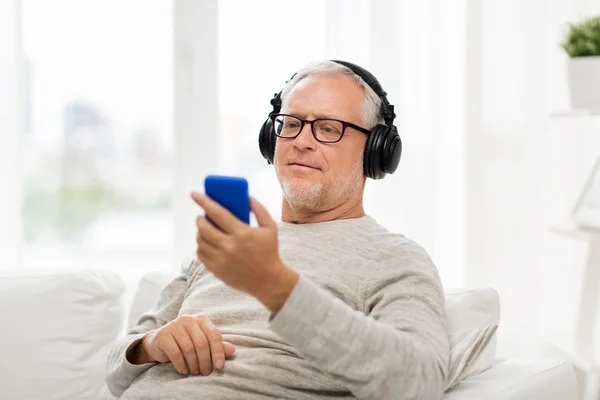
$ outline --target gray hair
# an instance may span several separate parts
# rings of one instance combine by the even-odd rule
[[[381,99],[367,83],[362,78],[347,67],[329,60],[315,62],[308,64],[298,71],[292,80],[288,82],[282,91],[281,101],[283,105],[295,85],[303,79],[311,75],[325,74],[335,76],[341,76],[345,75],[353,77],[363,89],[365,94],[362,110],[361,118],[365,128],[370,130],[376,125],[384,122],[381,112]]]

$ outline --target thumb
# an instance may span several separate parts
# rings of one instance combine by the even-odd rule
[[[259,226],[264,227],[269,227],[276,226],[275,222],[266,209],[259,201],[252,197],[250,199],[250,204],[252,212],[255,214],[257,222],[258,222]]]
[[[224,352],[226,357],[228,357],[232,356],[235,352],[235,347],[232,343],[226,342],[224,340],[223,344]]]

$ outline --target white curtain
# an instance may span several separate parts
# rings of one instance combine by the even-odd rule
[[[0,270],[20,267],[22,238],[21,211],[21,201],[22,197],[20,169],[21,150],[22,118],[21,65],[22,52],[20,28],[20,0],[14,0],[0,1],[0,89],[0,144]]]
[[[329,0],[327,11],[327,58],[341,58],[361,64],[368,69],[380,80],[397,115],[396,123],[403,142],[403,153],[398,172],[381,181],[368,181],[365,205],[367,212],[389,229],[403,234],[420,243],[432,256],[447,287],[464,286],[465,228],[464,189],[464,99],[465,5],[463,1],[448,2],[431,0],[418,2],[406,0],[351,1]]]

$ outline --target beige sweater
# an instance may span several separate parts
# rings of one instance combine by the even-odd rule
[[[437,270],[426,252],[418,245],[401,235],[390,233],[369,216],[360,218],[301,225],[281,223],[279,229],[280,255],[285,264],[299,273],[301,277],[283,308],[270,322],[270,313],[254,298],[228,287],[216,278],[193,257],[184,263],[181,274],[165,288],[155,309],[141,317],[137,326],[115,344],[109,355],[107,383],[114,395],[123,399],[246,399],[417,399],[434,400],[442,398],[448,369],[449,346],[444,324],[444,297]],[[124,356],[146,333],[182,315],[202,313],[211,319],[227,341],[236,345],[236,356],[227,360],[224,369],[207,376],[181,376],[170,363],[131,365]]]

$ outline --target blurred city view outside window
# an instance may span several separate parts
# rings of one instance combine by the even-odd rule
[[[174,267],[173,260],[180,260],[187,255],[173,254],[174,222],[172,199],[175,179],[174,100],[174,1],[168,0],[23,0],[23,42],[26,60],[26,120],[24,144],[24,262],[28,266],[69,264],[73,267],[144,271]],[[249,181],[251,193],[267,206],[275,219],[280,219],[281,193],[273,168],[262,158],[258,146],[258,132],[271,109],[269,101],[298,68],[309,62],[326,58],[326,1],[308,0],[303,2],[255,1],[218,1],[218,34],[213,38],[185,38],[189,40],[216,40],[218,52],[218,92],[219,132],[182,132],[188,134],[213,135],[218,143],[218,163],[212,172],[246,177]],[[298,29],[290,29],[286,20],[292,17]]]
[[[25,56],[26,106],[24,185],[24,217],[25,263],[30,265],[69,264],[75,267],[98,267],[120,269],[124,267],[166,268],[172,246],[173,225],[171,207],[173,160],[173,40],[172,2],[165,0],[84,0],[23,0],[23,41]]]

